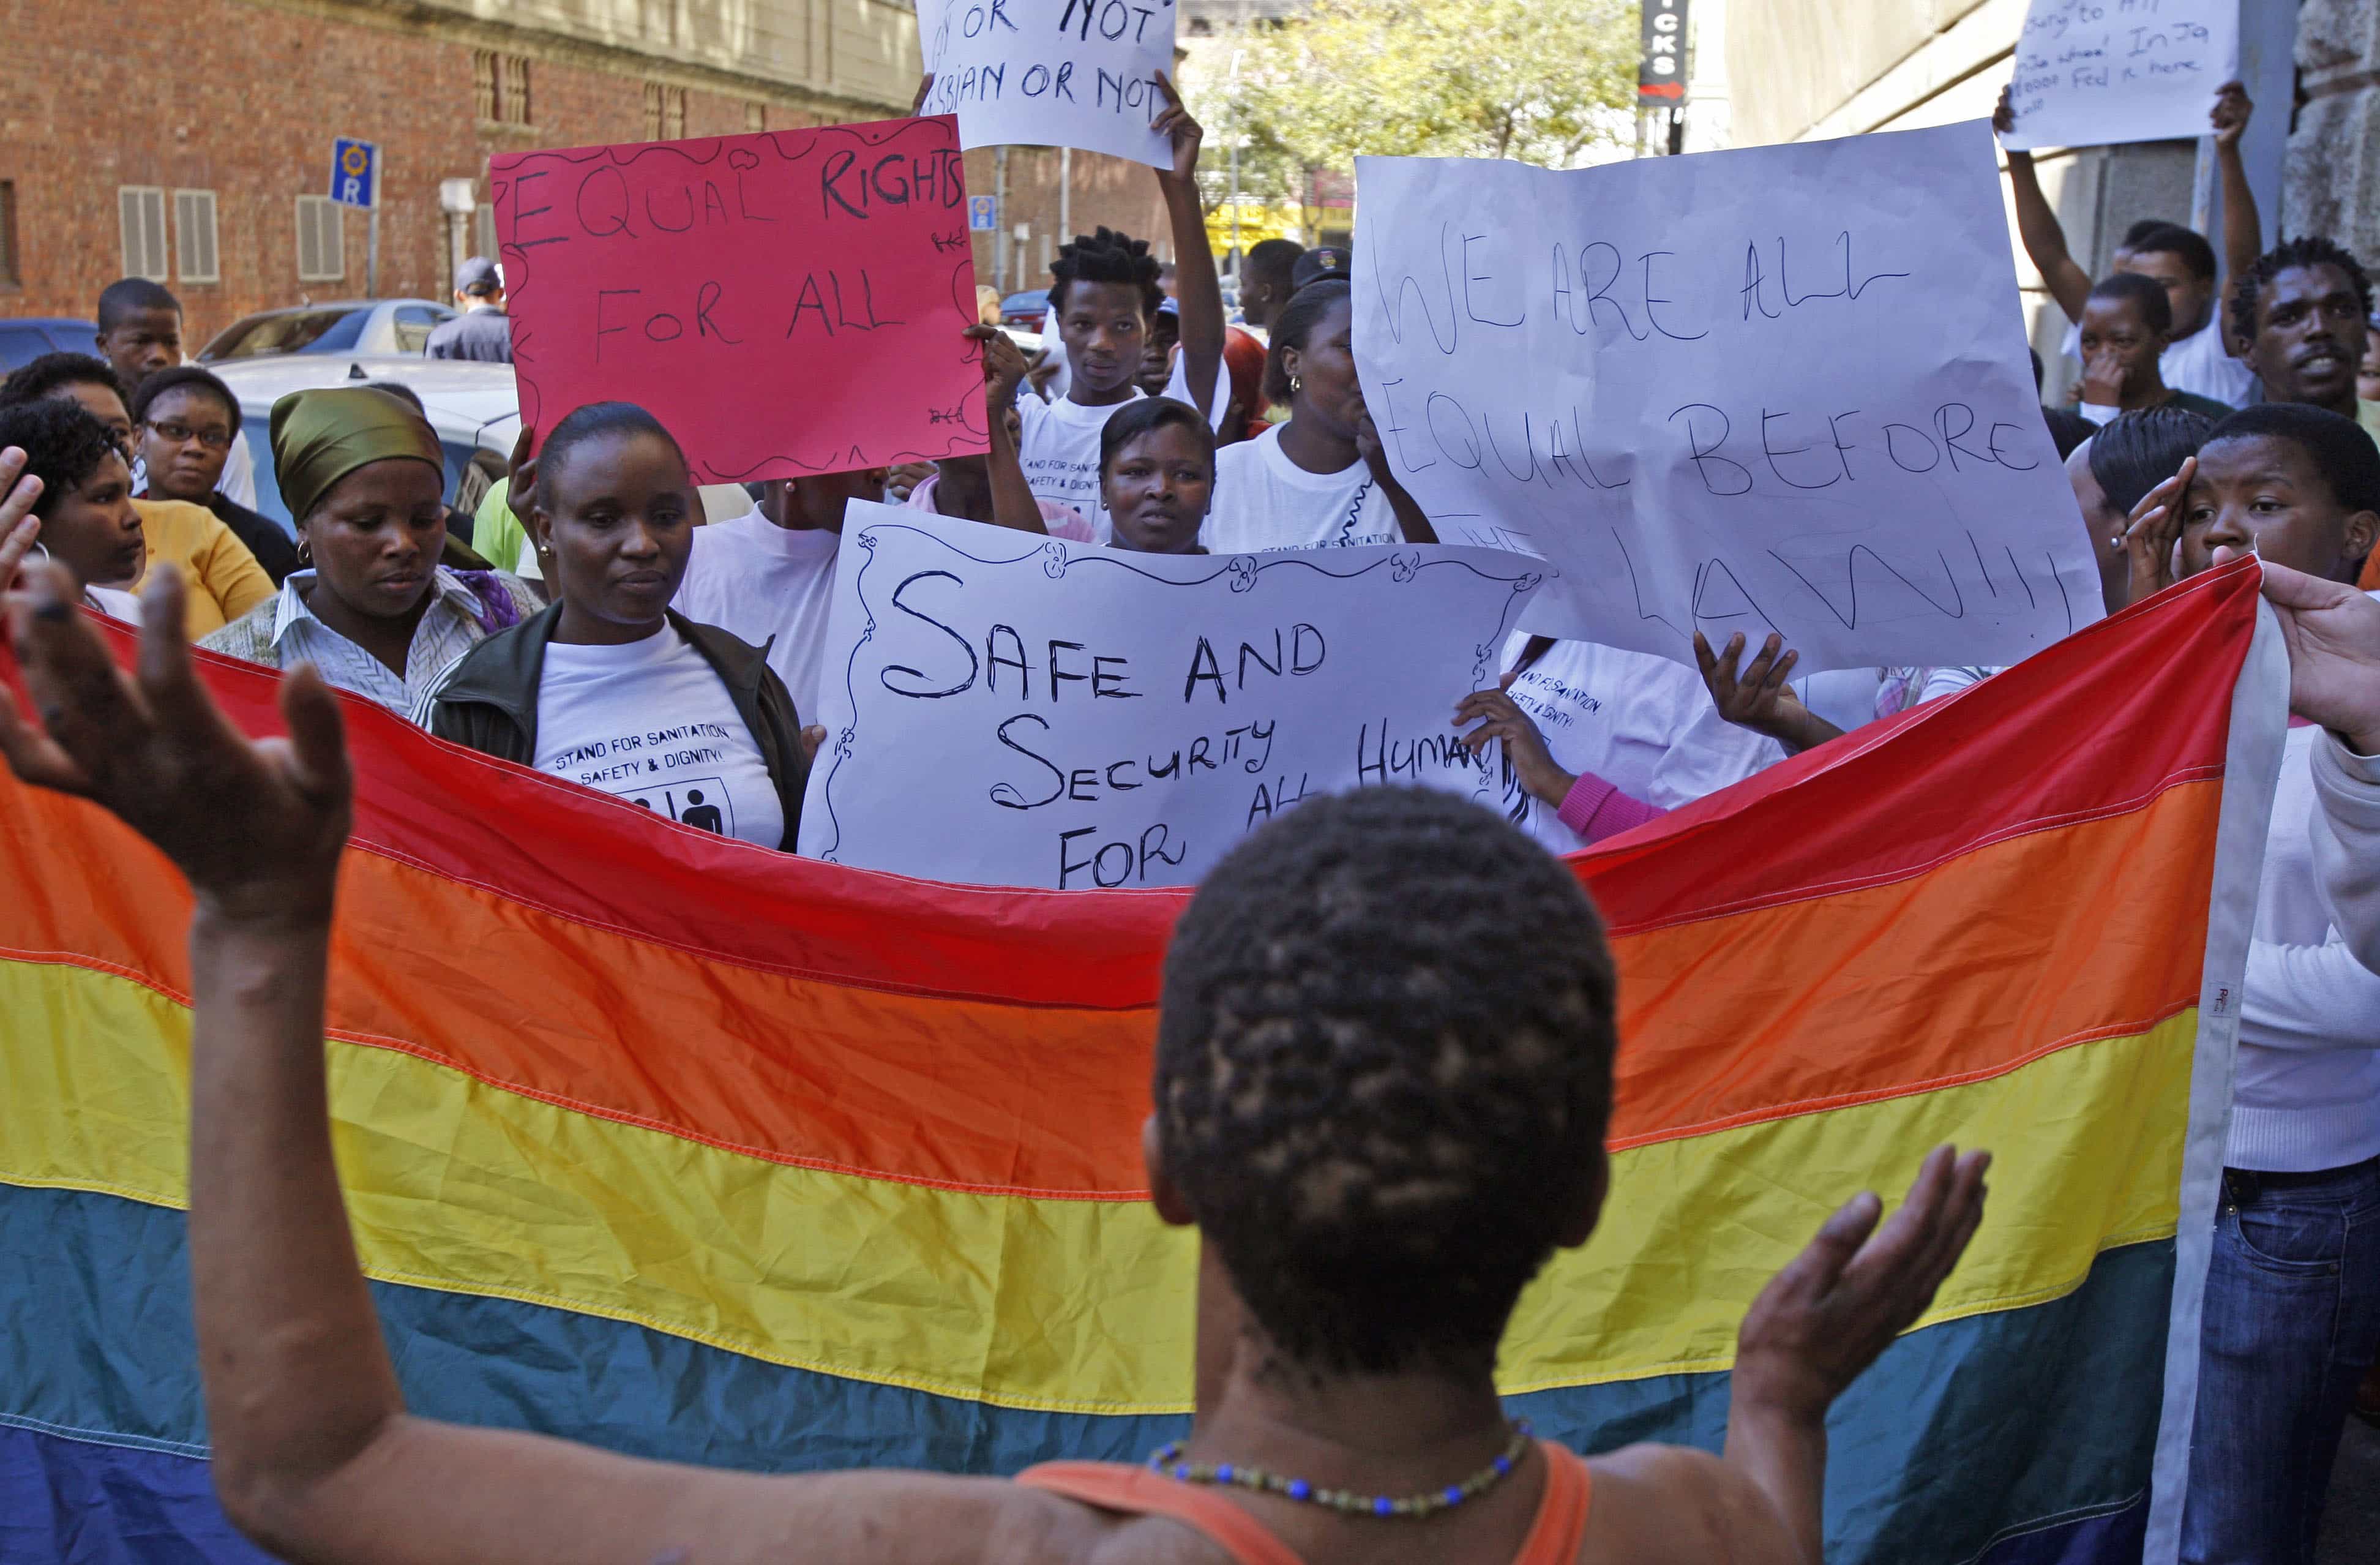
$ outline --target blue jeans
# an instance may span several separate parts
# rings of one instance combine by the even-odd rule
[[[2227,1169],[2205,1294],[2198,1396],[2180,1554],[2187,1565],[2311,1565],[2327,1485],[2357,1386],[2380,1347],[2380,1158],[2350,1167],[2311,1174],[2265,1174]]]

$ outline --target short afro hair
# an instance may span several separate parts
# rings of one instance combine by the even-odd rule
[[[169,311],[179,317],[183,309],[175,295],[160,284],[145,278],[127,277],[106,286],[99,297],[96,324],[103,335],[115,329],[129,314],[154,310]]]
[[[1282,309],[1271,330],[1263,385],[1264,396],[1274,404],[1286,404],[1292,395],[1291,378],[1282,362],[1286,350],[1306,351],[1315,330],[1338,304],[1352,302],[1352,285],[1343,278],[1330,277],[1310,284],[1296,293]]]
[[[2362,315],[2368,319],[2373,314],[2374,292],[2370,277],[2351,252],[2325,237],[2303,236],[2284,241],[2260,258],[2252,268],[2233,282],[2231,302],[2231,324],[2234,336],[2241,344],[2252,344],[2258,333],[2257,312],[2262,292],[2285,270],[2328,265],[2340,269],[2357,293]]]
[[[2195,230],[2172,222],[2152,222],[2137,225],[2127,235],[2123,248],[2135,255],[2171,254],[2179,256],[2193,276],[2204,282],[2212,282],[2217,275],[2216,256],[2209,241]]]
[[[62,388],[83,385],[103,386],[115,392],[121,399],[129,400],[122,380],[105,361],[91,355],[67,351],[43,354],[19,367],[0,383],[0,407],[15,406],[54,397]]]
[[[1191,430],[1204,450],[1210,475],[1215,465],[1216,435],[1211,424],[1192,407],[1171,397],[1141,397],[1124,405],[1101,427],[1099,475],[1104,480],[1125,446],[1141,436],[1165,427],[1175,426]]]
[[[2203,448],[2231,439],[2268,437],[2292,441],[2304,452],[2329,486],[2336,500],[2350,513],[2370,511],[2380,515],[2380,448],[2357,422],[2311,404],[2266,402],[2242,409],[2215,424],[2203,439]]]
[[[1448,792],[1372,787],[1305,803],[1250,836],[1208,875],[1176,927],[1165,966],[1153,1087],[1161,1165],[1287,1369],[1311,1375],[1422,1368],[1486,1373],[1516,1299],[1592,1200],[1613,1090],[1615,975],[1599,919],[1569,868],[1498,815]]]
[[[2170,301],[2163,286],[2151,278],[2134,273],[2117,273],[2100,280],[2089,291],[2088,299],[2116,303],[2130,303],[2138,310],[2149,329],[2162,336],[2170,336],[2173,324]]]
[[[67,496],[81,487],[112,457],[121,460],[124,455],[107,426],[80,405],[69,399],[42,398],[0,408],[0,446],[17,446],[26,452],[25,472],[42,480],[42,490],[33,506],[33,515],[47,520]]]
[[[136,424],[146,424],[150,408],[164,394],[176,390],[196,390],[213,397],[225,408],[232,434],[239,434],[243,418],[236,396],[214,373],[199,365],[180,365],[164,368],[146,377],[135,392],[128,410]]]
[[[1288,293],[1296,262],[1305,255],[1305,247],[1294,240],[1277,238],[1263,240],[1247,249],[1240,268],[1243,287],[1250,287],[1259,282],[1270,283],[1278,293]]]
[[[1165,297],[1159,284],[1161,264],[1149,253],[1148,242],[1100,226],[1094,234],[1082,236],[1061,248],[1051,265],[1052,284],[1049,291],[1050,311],[1062,312],[1069,286],[1075,282],[1137,286],[1142,292],[1144,315],[1154,314]]]

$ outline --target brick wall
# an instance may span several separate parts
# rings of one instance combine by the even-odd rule
[[[1062,153],[1051,148],[1011,147],[1002,230],[1011,236],[1018,224],[1027,225],[1031,235],[1022,245],[1009,241],[1010,263],[1005,292],[1048,287],[1048,258],[1073,236],[1104,225],[1149,240],[1153,251],[1165,260],[1174,259],[1174,248],[1152,170],[1148,166],[1101,154],[1076,151],[1072,159],[1071,233],[1060,228]],[[971,195],[993,194],[997,185],[995,150],[980,149],[966,154],[966,178]],[[985,284],[995,281],[995,235],[974,234],[977,275]]]
[[[380,295],[444,298],[448,292],[445,218],[437,206],[441,179],[471,176],[485,200],[485,160],[497,152],[644,138],[644,78],[531,58],[529,127],[477,122],[469,44],[228,0],[185,0],[169,6],[128,0],[0,0],[0,178],[14,182],[21,287],[0,293],[0,315],[91,315],[100,288],[122,274],[117,187],[150,186],[175,189],[212,190],[216,198],[219,283],[185,283],[176,272],[165,281],[183,300],[191,344],[254,310],[364,293],[368,214],[344,212],[345,282],[298,280],[296,197],[325,192],[333,137],[358,136],[382,147]],[[747,99],[686,89],[687,134],[743,133]],[[842,115],[768,105],[769,128],[815,124]]]
[[[377,142],[383,151],[379,296],[444,299],[448,292],[447,220],[437,205],[440,180],[469,176],[486,200],[486,159],[500,152],[644,139],[646,75],[531,56],[529,126],[480,122],[474,107],[473,38],[402,31],[242,1],[0,0],[0,179],[14,182],[20,287],[0,286],[0,315],[91,315],[99,290],[123,274],[117,188],[162,187],[170,224],[175,189],[212,190],[216,203],[218,282],[184,281],[177,232],[167,284],[183,301],[190,347],[252,311],[366,293],[368,215],[343,208],[344,281],[299,280],[296,197],[325,193],[333,138],[346,135]],[[1071,217],[1077,232],[1103,223],[1146,237],[1169,259],[1173,251],[1149,170],[1114,158],[1076,153]],[[1059,152],[1020,147],[1011,151],[1004,231],[1027,223],[1033,234],[1011,266],[1009,288],[1046,286],[1046,255],[1068,237],[1059,231]],[[749,99],[687,86],[685,127],[691,137],[745,132]],[[820,99],[809,109],[769,102],[764,124],[775,129],[892,114]],[[970,190],[994,190],[994,153],[967,155]],[[978,275],[992,280],[993,235],[975,235]]]

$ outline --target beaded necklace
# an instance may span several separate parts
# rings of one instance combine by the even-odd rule
[[[1301,1478],[1286,1478],[1258,1468],[1231,1463],[1196,1463],[1182,1460],[1183,1442],[1171,1442],[1149,1458],[1149,1469],[1186,1484],[1237,1486],[1327,1508],[1350,1515],[1420,1519],[1454,1508],[1485,1493],[1512,1473],[1531,1442],[1531,1427],[1526,1421],[1516,1421],[1505,1449],[1486,1467],[1458,1484],[1410,1497],[1366,1496],[1349,1489],[1320,1488]]]

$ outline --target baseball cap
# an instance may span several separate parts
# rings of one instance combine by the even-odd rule
[[[465,293],[489,293],[502,290],[503,285],[497,263],[493,259],[482,255],[466,259],[456,270],[455,291]]]
[[[1315,282],[1331,277],[1345,279],[1350,275],[1352,258],[1347,251],[1333,247],[1320,247],[1306,251],[1294,264],[1291,275],[1293,293]]]

